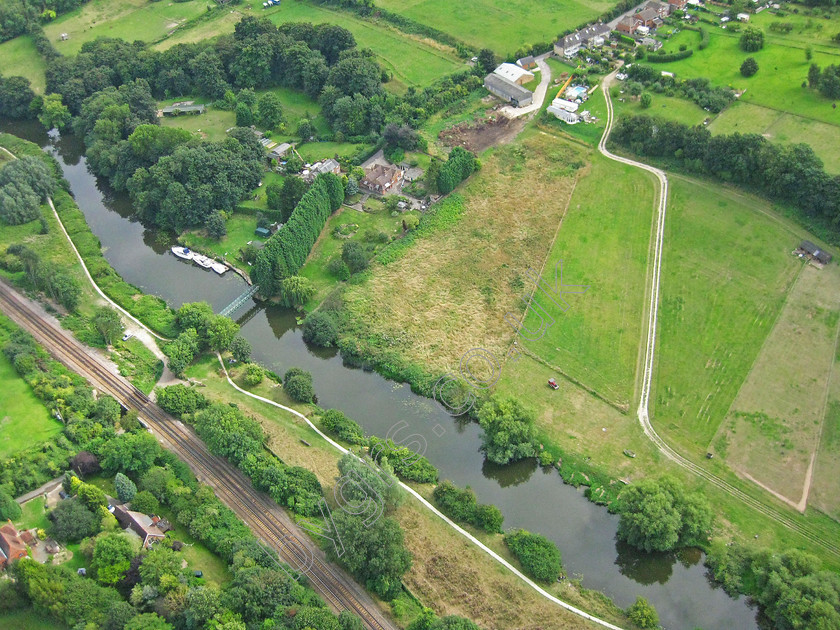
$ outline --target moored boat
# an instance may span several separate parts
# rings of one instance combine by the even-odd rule
[[[192,259],[195,263],[202,267],[207,269],[211,268],[214,263],[212,259],[205,256],[199,254],[195,254]]]
[[[172,253],[178,257],[187,260],[191,260],[196,256],[189,248],[176,246],[171,248]]]
[[[215,272],[220,275],[224,274],[228,269],[227,265],[217,262],[212,262],[211,269]]]

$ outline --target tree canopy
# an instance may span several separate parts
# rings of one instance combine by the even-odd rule
[[[536,452],[535,446],[536,434],[533,412],[525,407],[516,398],[494,395],[489,401],[482,405],[478,413],[479,423],[483,431],[482,438],[482,449],[489,461],[499,464],[503,464],[534,456]]]

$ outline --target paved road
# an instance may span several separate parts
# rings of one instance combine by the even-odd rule
[[[367,593],[345,572],[327,561],[324,554],[310,538],[301,532],[290,516],[265,494],[256,491],[246,477],[228,462],[211,454],[201,439],[182,423],[164,412],[122,377],[113,373],[100,357],[78,342],[38,305],[21,296],[4,281],[0,281],[0,309],[21,327],[28,332],[51,354],[70,369],[86,378],[97,389],[111,395],[128,407],[137,409],[142,420],[163,445],[173,451],[189,465],[199,480],[212,487],[219,499],[237,514],[262,541],[277,551],[282,560],[295,568],[305,570],[309,583],[334,610],[348,610],[361,617],[366,627],[372,630],[397,630]]]
[[[657,223],[654,239],[654,257],[651,265],[650,298],[641,394],[637,415],[645,434],[656,446],[663,455],[676,464],[698,476],[759,512],[800,535],[811,542],[840,557],[840,544],[825,540],[813,529],[756,499],[679,454],[660,437],[651,424],[649,409],[649,399],[654,368],[662,254],[668,191],[668,180],[665,172],[652,166],[613,154],[606,147],[615,118],[609,90],[617,70],[603,78],[602,89],[607,103],[607,121],[605,130],[598,146],[599,151],[609,159],[636,167],[653,174],[659,182],[659,197]]]
[[[547,53],[535,58],[541,72],[541,79],[540,83],[534,92],[534,97],[531,105],[519,108],[508,105],[499,110],[509,118],[517,118],[536,111],[539,111],[542,106],[551,81],[551,70],[545,60],[549,53]]]

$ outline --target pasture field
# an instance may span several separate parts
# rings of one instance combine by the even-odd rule
[[[48,440],[61,432],[62,424],[52,417],[44,405],[35,396],[28,385],[17,373],[5,355],[0,355],[0,420],[0,459],[4,459]]]
[[[45,86],[45,75],[46,63],[36,49],[33,40],[28,36],[20,36],[0,44],[0,73],[5,76],[22,76],[30,80],[32,90],[39,94],[43,93]]]
[[[149,2],[145,0],[93,0],[77,9],[60,16],[53,21],[44,25],[44,32],[60,52],[65,55],[74,55],[79,51],[84,43],[100,37],[122,38],[130,42],[138,39],[149,42],[161,40],[187,21],[207,12],[207,3],[198,1],[180,3],[164,2]],[[67,33],[70,37],[65,41],[61,40],[61,33]]]
[[[555,265],[562,263],[563,285],[589,285],[585,294],[565,294],[568,310],[562,312],[541,291],[533,299],[556,321],[539,341],[518,340],[520,344],[545,361],[618,405],[629,407],[632,399],[642,326],[649,243],[654,205],[654,183],[652,178],[638,169],[613,162],[593,153],[590,166],[580,177],[542,272],[542,278],[550,288],[554,284]],[[525,321],[525,329],[538,330],[541,316],[530,308]],[[526,280],[526,290],[530,292],[534,286]]]
[[[388,350],[431,372],[453,370],[466,350],[477,346],[503,357],[513,339],[513,330],[503,317],[508,311],[523,312],[520,296],[525,288],[527,268],[541,268],[576,181],[575,163],[583,164],[584,152],[578,147],[553,136],[526,131],[518,142],[497,148],[484,157],[481,170],[444,203],[446,227],[416,240],[412,246],[399,251],[387,265],[374,264],[366,283],[349,285],[344,293],[345,306],[352,321],[364,323],[367,338],[387,340]]]
[[[651,398],[651,416],[657,429],[669,443],[688,456],[705,453],[743,383],[766,337],[772,329],[802,263],[790,254],[798,243],[800,230],[795,231],[765,212],[769,205],[729,190],[693,182],[674,175],[671,179],[671,193],[665,230],[655,391]]]
[[[716,452],[735,470],[746,474],[795,503],[800,500],[817,446],[822,426],[840,316],[840,268],[833,265],[821,270],[808,266],[804,267],[788,296],[784,307],[718,433],[714,442]]]
[[[840,111],[832,108],[832,101],[820,95],[817,91],[801,87],[802,82],[806,80],[808,69],[812,62],[824,67],[838,62],[837,51],[815,47],[812,61],[807,61],[802,47],[788,45],[784,40],[765,41],[765,47],[758,52],[748,53],[741,50],[738,43],[740,34],[727,32],[715,27],[710,27],[710,43],[705,50],[696,50],[690,58],[666,63],[648,64],[656,69],[673,72],[680,78],[706,77],[715,85],[723,85],[746,91],[739,100],[840,126]],[[689,31],[683,31],[666,42],[664,49],[669,52],[677,51],[679,44],[685,43],[696,48],[697,33]],[[747,56],[754,56],[759,66],[757,74],[745,79],[738,68]]]
[[[749,133],[758,133],[764,135],[769,141],[785,144],[800,143],[804,142],[810,145],[824,163],[826,171],[833,174],[840,173],[840,153],[837,149],[840,145],[840,126],[826,123],[792,114],[748,103],[735,103],[725,110],[708,127],[714,134]]]
[[[266,16],[276,24],[287,22],[335,23],[351,31],[356,39],[359,47],[372,49],[383,68],[392,74],[393,80],[386,85],[395,92],[402,92],[409,85],[427,85],[441,77],[466,67],[463,61],[457,57],[452,49],[430,40],[405,34],[385,24],[362,19],[349,12],[339,11],[303,1],[284,2],[278,7],[263,10],[261,0],[250,0],[229,13],[221,13],[215,17],[199,23],[194,27],[177,32],[157,46],[162,49],[180,43],[202,41],[224,33],[231,33],[235,25],[244,15]]]
[[[628,115],[646,115],[660,117],[693,126],[702,124],[704,120],[713,116],[696,104],[685,99],[650,92],[652,97],[651,106],[647,109],[642,108],[639,100],[633,100],[629,95],[621,94],[613,85],[612,92],[614,109],[617,116]],[[590,106],[588,100],[586,106]]]
[[[840,29],[840,16],[835,7],[830,8],[826,6],[809,8],[802,5],[797,5],[798,13],[785,11],[782,16],[768,10],[750,16],[750,24],[762,28],[771,41],[778,41],[802,48],[809,46],[833,46],[832,38]],[[772,23],[785,23],[790,24],[794,27],[789,33],[783,34],[769,30]]]
[[[575,28],[593,19],[613,6],[614,2],[600,0],[541,0],[537,3],[530,0],[477,0],[473,2],[450,2],[446,0],[375,0],[375,5],[440,30],[476,48],[489,48],[502,55],[511,54],[523,46],[541,42],[554,41],[561,32]]]

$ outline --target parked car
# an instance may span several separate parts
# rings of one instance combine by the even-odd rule
[[[123,335],[122,340],[123,342],[127,341],[131,338],[133,337],[133,333],[129,332],[127,332]]]

